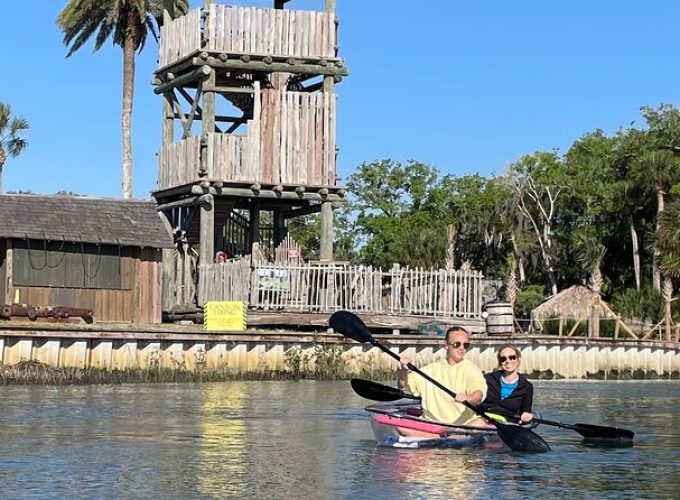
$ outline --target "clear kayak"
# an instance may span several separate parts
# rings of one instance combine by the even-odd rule
[[[431,447],[446,448],[456,448],[481,445],[494,439],[497,435],[494,427],[474,427],[462,425],[444,425],[420,419],[420,407],[412,403],[396,403],[374,404],[365,408],[369,412],[371,426],[376,440],[379,445],[397,448],[427,448]],[[437,435],[435,437],[417,437],[405,436],[400,433],[399,428],[413,429]]]

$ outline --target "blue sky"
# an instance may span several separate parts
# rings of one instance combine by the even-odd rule
[[[434,165],[443,173],[488,175],[502,172],[510,161],[538,149],[565,149],[584,133],[600,128],[609,133],[640,119],[639,108],[644,105],[677,104],[680,96],[680,31],[680,2],[673,0],[638,1],[626,0],[479,0],[475,1],[423,0],[419,2],[338,0],[340,51],[351,73],[338,87],[338,171],[345,180],[359,164],[387,157],[402,161],[413,159]],[[93,55],[90,44],[68,59],[54,20],[67,1],[5,0],[0,18],[0,47],[3,62],[0,74],[0,100],[10,103],[14,112],[28,119],[32,127],[27,136],[29,147],[19,159],[8,159],[3,178],[5,191],[28,190],[47,194],[65,190],[95,196],[120,196],[121,139],[120,134],[122,50],[109,44]],[[153,39],[138,58],[133,119],[134,197],[145,198],[156,188],[156,154],[160,141],[160,101],[149,82],[156,64],[157,47]],[[324,0],[292,0],[287,7],[323,9]],[[230,1],[239,5],[271,6],[271,0]],[[192,0],[192,8],[202,5],[202,0]]]

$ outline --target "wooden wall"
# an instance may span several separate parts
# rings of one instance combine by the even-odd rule
[[[161,251],[157,249],[134,249],[121,257],[121,289],[98,288],[94,289],[38,286],[9,286],[11,299],[18,293],[20,303],[45,306],[66,306],[93,309],[94,322],[125,322],[140,324],[161,323]]]
[[[0,304],[4,304],[8,302],[6,299],[6,285],[7,287],[6,278],[6,264],[5,266],[6,258],[6,244],[4,239],[0,239]]]
[[[335,93],[317,92],[313,93],[284,91],[268,89],[255,94],[256,102],[263,104],[255,107],[255,117],[249,121],[246,135],[209,133],[206,137],[205,171],[208,178],[226,181],[255,182],[266,184],[285,184],[309,186],[334,186],[336,182],[336,148],[335,135],[336,97]],[[186,139],[162,146],[159,153],[159,190],[198,181],[201,158],[201,141],[199,137],[190,137]]]
[[[243,53],[257,55],[267,55],[287,57],[292,56],[304,59],[323,58],[334,58],[336,41],[335,15],[331,13],[306,10],[280,9],[245,7],[212,4],[209,9],[205,32],[209,37],[204,41],[208,50],[229,53]]]
[[[336,38],[335,15],[330,13],[305,10],[279,9],[218,5],[212,4],[206,12],[207,16],[203,33],[201,29],[201,17],[203,9],[194,9],[186,15],[165,24],[160,29],[159,68],[176,62],[198,50],[205,50],[230,54],[270,55],[276,57],[296,57],[302,59],[335,59]]]

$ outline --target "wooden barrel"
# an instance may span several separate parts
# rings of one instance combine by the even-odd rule
[[[513,319],[514,317],[512,304],[503,302],[494,302],[486,305],[486,311],[488,315],[486,319],[486,331],[488,335],[508,335],[514,333],[514,326]]]

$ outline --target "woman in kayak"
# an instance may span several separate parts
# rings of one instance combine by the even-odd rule
[[[488,388],[485,400],[480,407],[483,411],[493,417],[502,417],[498,420],[504,421],[509,417],[514,419],[519,418],[521,423],[529,423],[535,417],[532,413],[533,393],[533,386],[524,375],[518,372],[521,362],[521,354],[518,348],[513,345],[505,344],[499,350],[497,355],[499,370],[489,373],[485,375]]]

